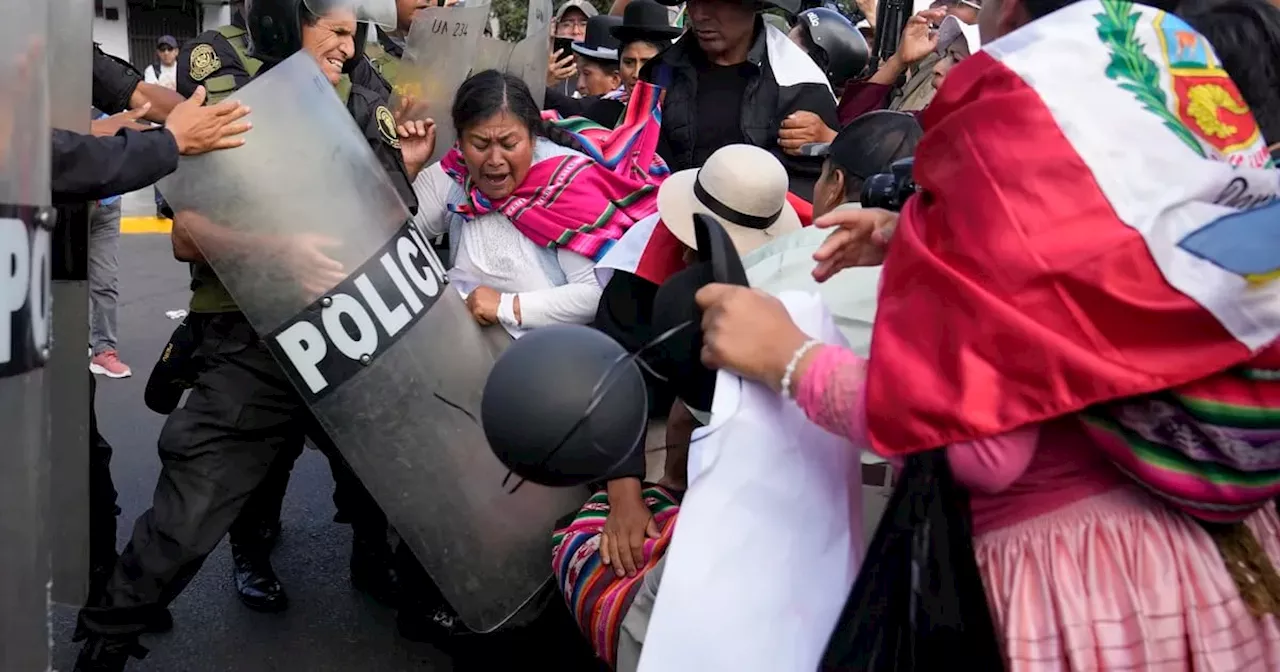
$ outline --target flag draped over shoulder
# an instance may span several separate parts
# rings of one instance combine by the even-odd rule
[[[1275,228],[1280,226],[1280,172],[1274,170],[1258,127],[1207,41],[1174,15],[1126,2],[1083,0],[995,41],[954,68],[926,113],[914,171],[924,193],[908,202],[886,259],[868,369],[868,425],[872,446],[882,454],[904,454],[996,434],[1103,402],[1179,386],[1242,363],[1280,335],[1280,247],[1259,255],[1259,244],[1276,246]]]
[[[621,125],[611,130],[581,118],[547,120],[576,138],[584,154],[560,156],[535,163],[513,193],[500,201],[491,201],[472,184],[460,150],[455,146],[441,159],[441,167],[466,191],[468,201],[452,209],[468,218],[491,212],[503,212],[524,235],[540,246],[568,249],[598,261],[629,228],[657,211],[657,187],[670,172],[656,152],[661,120],[657,87],[641,82],[636,85]]]

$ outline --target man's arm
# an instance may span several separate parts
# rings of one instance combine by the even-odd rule
[[[52,191],[55,204],[86,202],[136,190],[150,185],[177,169],[180,149],[172,134],[162,129],[141,132],[125,129],[111,137],[95,137],[54,128],[52,136]]]
[[[52,177],[55,202],[81,202],[129,192],[149,185],[177,169],[179,154],[192,155],[239,146],[244,140],[238,136],[248,130],[249,124],[240,120],[250,111],[234,100],[203,108],[204,92],[197,90],[197,96],[175,108],[166,128],[143,131],[124,129],[110,137],[96,137],[55,129],[52,136]]]
[[[154,83],[142,82],[137,85],[130,98],[130,107],[137,109],[150,102],[150,109],[144,118],[159,123],[163,123],[175,106],[182,102],[186,99],[174,91]]]
[[[564,117],[577,116],[584,116],[586,98],[577,99],[563,93],[555,88],[546,88],[544,109],[556,111]],[[596,100],[595,96],[589,99]]]
[[[783,99],[780,112],[782,120],[796,112],[805,111],[813,113],[829,128],[838,130],[840,126],[838,120],[836,102],[829,88],[825,84],[803,83],[787,87],[782,91]],[[791,191],[807,200],[812,200],[813,186],[821,172],[823,157],[796,156],[784,152],[777,143],[776,137],[769,148],[782,163],[791,179]]]

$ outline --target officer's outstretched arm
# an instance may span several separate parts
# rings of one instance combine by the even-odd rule
[[[144,82],[138,84],[136,88],[130,97],[130,107],[136,109],[147,103],[151,104],[149,111],[144,115],[146,119],[159,123],[165,122],[170,111],[177,105],[184,101],[184,97],[174,91],[158,85]]]

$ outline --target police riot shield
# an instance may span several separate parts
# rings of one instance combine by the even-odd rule
[[[432,118],[437,122],[435,151],[427,163],[438,161],[455,143],[456,135],[450,119],[451,109],[456,91],[469,74],[490,10],[489,5],[468,5],[464,7],[433,7],[416,12],[406,41],[406,45],[394,85],[395,92],[392,107],[398,116],[413,120]]]
[[[483,331],[473,320],[428,244],[420,235],[368,143],[308,53],[300,51],[231,96],[250,106],[252,127],[242,148],[183,159],[177,172],[161,181],[160,188],[208,261],[326,431],[469,628],[483,632],[495,629],[516,613],[549,579],[548,542],[555,521],[581,504],[585,493],[529,487],[508,495],[502,486],[506,471],[489,449],[479,421],[481,393],[489,371],[508,338],[504,332]]]
[[[25,2],[7,8],[0,26],[0,427],[4,433],[0,443],[0,584],[0,671],[42,672],[49,667],[48,595],[49,559],[45,535],[48,426],[45,359],[49,348],[49,254],[53,213],[49,210],[50,144],[47,103],[46,28],[47,11],[44,4]]]
[[[472,72],[490,69],[497,69],[520,77],[529,88],[539,106],[543,105],[545,93],[547,64],[550,54],[551,41],[549,32],[552,15],[552,0],[530,0],[527,13],[525,38],[514,43],[483,36],[477,45],[476,58]]]
[[[84,203],[59,206],[52,258],[53,291],[52,354],[48,367],[50,398],[57,400],[57,415],[51,427],[50,520],[49,530],[52,556],[52,599],[79,606],[86,596],[89,577],[89,453],[90,375],[86,370],[89,333],[88,253],[90,217],[95,204]],[[48,55],[51,126],[81,133],[89,133],[92,84],[92,23],[94,12],[92,0],[48,0],[50,47]]]

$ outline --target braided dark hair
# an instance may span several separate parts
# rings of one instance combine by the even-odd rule
[[[583,148],[573,135],[561,128],[542,119],[540,111],[527,85],[518,77],[492,69],[472,74],[459,88],[450,112],[457,137],[463,137],[466,128],[504,111],[516,118],[528,129],[532,137],[543,137],[559,145],[582,152]]]

